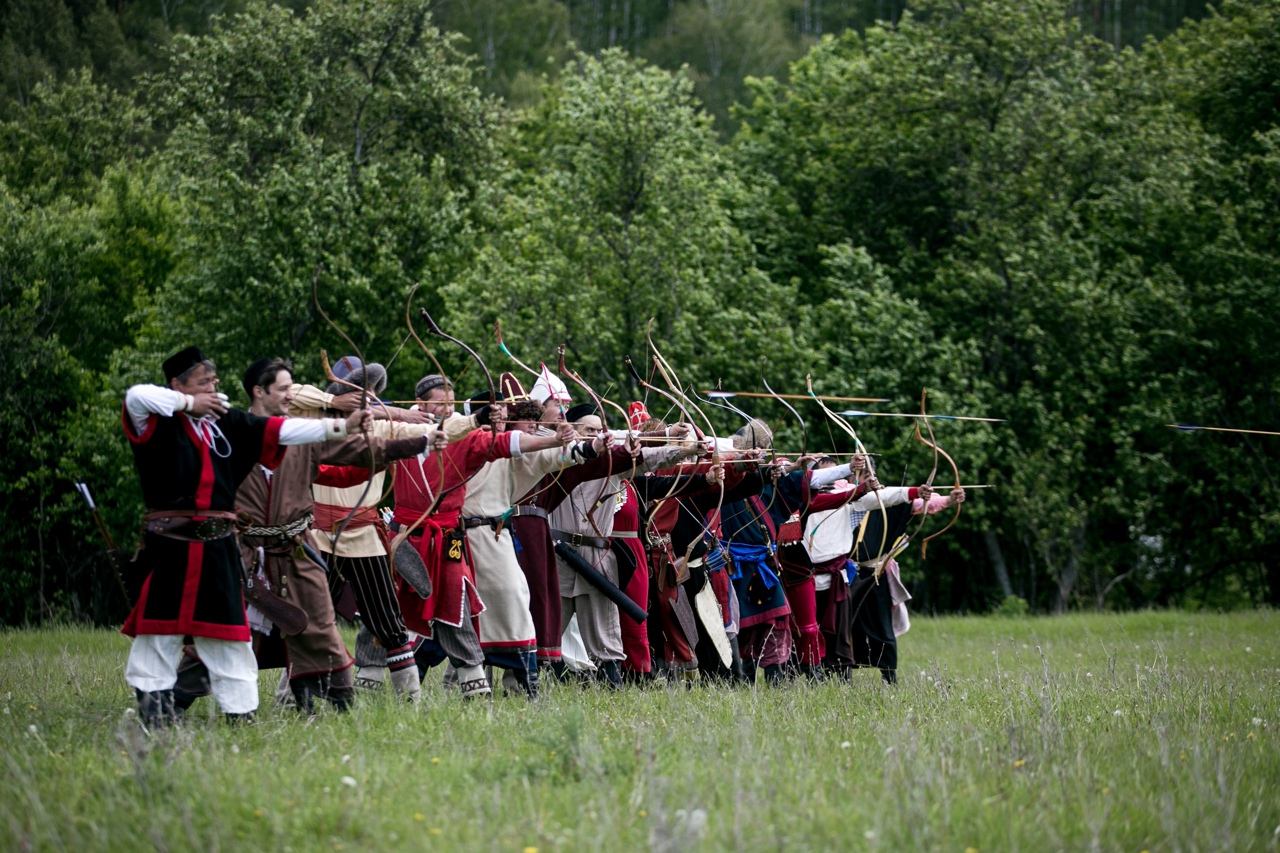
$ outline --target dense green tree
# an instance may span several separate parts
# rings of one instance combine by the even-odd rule
[[[263,354],[298,355],[313,369],[321,346],[342,346],[332,331],[320,324],[313,297],[313,278],[320,267],[318,293],[323,305],[360,344],[391,352],[404,337],[403,308],[411,286],[425,281],[427,305],[435,286],[456,272],[469,253],[471,200],[494,162],[499,115],[471,83],[471,71],[455,50],[455,41],[432,27],[426,0],[348,3],[318,2],[301,15],[266,3],[251,4],[243,15],[216,20],[209,36],[178,38],[169,72],[148,82],[147,91],[169,136],[160,160],[179,207],[178,266],[157,297],[145,345],[150,358],[187,340],[198,340],[233,369]]]
[[[981,357],[968,379],[980,408],[1012,418],[985,468],[975,459],[967,467],[1000,482],[981,547],[970,538],[967,551],[990,559],[988,580],[1061,610],[1086,590],[1099,601],[1139,565],[1150,583],[1130,585],[1139,601],[1156,589],[1167,602],[1179,587],[1171,572],[1221,578],[1232,561],[1257,559],[1274,546],[1232,494],[1271,488],[1248,477],[1243,490],[1219,483],[1212,512],[1171,510],[1170,490],[1203,480],[1203,472],[1184,464],[1162,423],[1174,420],[1182,390],[1213,388],[1218,401],[1252,399],[1278,375],[1259,342],[1226,330],[1221,305],[1242,303],[1246,287],[1264,296],[1256,329],[1274,328],[1270,253],[1241,255],[1234,214],[1221,206],[1240,167],[1227,167],[1194,117],[1170,108],[1180,98],[1173,83],[1133,53],[1119,56],[1083,35],[1056,3],[975,5],[924,2],[899,25],[826,40],[792,68],[788,83],[760,81],[737,147],[767,205],[744,214],[774,277],[796,277],[811,303],[822,295],[826,246],[847,242],[865,246],[903,295],[927,307],[934,336],[970,343]],[[1256,102],[1258,43],[1257,15],[1236,14],[1203,54],[1226,69],[1218,75],[1228,90],[1242,78],[1256,82],[1223,97],[1229,103]],[[978,569],[948,556],[945,586]],[[1262,156],[1250,174],[1266,183]],[[1246,377],[1228,375],[1244,364],[1257,369]],[[1229,49],[1251,44],[1255,56]]]
[[[626,354],[647,374],[646,326],[652,317],[654,339],[675,364],[697,365],[697,381],[744,381],[754,376],[760,353],[788,358],[793,346],[786,320],[789,289],[775,286],[756,269],[751,244],[733,224],[730,210],[744,192],[721,154],[709,118],[698,109],[688,80],[611,50],[598,57],[578,56],[520,128],[520,148],[512,155],[519,168],[488,202],[496,214],[487,243],[470,273],[446,289],[452,322],[474,339],[486,335],[496,319],[506,324],[515,351],[549,360],[557,344],[568,341],[576,367],[601,389],[632,386],[622,368]]]

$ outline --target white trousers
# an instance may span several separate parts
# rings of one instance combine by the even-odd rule
[[[194,637],[195,649],[208,670],[212,695],[225,713],[242,714],[255,711],[258,706],[258,667],[251,643]],[[126,667],[126,681],[133,688],[147,692],[171,690],[177,683],[177,670],[183,651],[183,635],[139,635],[133,641]]]

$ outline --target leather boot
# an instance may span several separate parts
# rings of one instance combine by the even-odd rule
[[[554,678],[559,682],[564,682],[568,674],[568,667],[564,660],[554,659],[551,665],[551,671]]]
[[[651,672],[645,672],[634,670],[624,670],[622,674],[623,683],[630,686],[643,687],[650,686],[654,681],[654,674]]]
[[[518,653],[525,668],[511,670],[515,676],[518,684],[530,700],[536,699],[538,695],[538,667],[536,651]]]
[[[756,659],[744,658],[741,665],[743,682],[748,685],[754,685],[756,681],[758,668]]]
[[[622,685],[622,677],[618,662],[613,660],[602,662],[597,672],[597,679],[605,686],[611,689],[619,689]]]
[[[177,669],[177,678],[173,692],[173,701],[175,714],[178,719],[182,719],[186,711],[198,698],[212,694],[207,668],[198,658],[184,653],[182,660]]]
[[[805,677],[812,683],[819,683],[824,681],[824,673],[821,664],[816,664],[812,665],[806,664],[801,664],[799,668],[801,675]]]
[[[772,687],[777,687],[782,685],[785,680],[785,676],[782,665],[778,664],[771,664],[764,667],[765,683]]]
[[[149,730],[153,730],[164,727],[177,722],[177,717],[174,704],[174,691],[170,690],[146,692],[135,688],[139,717],[145,727]]]
[[[311,716],[315,715],[315,699],[325,699],[341,712],[349,710],[354,700],[354,688],[351,683],[350,668],[336,673],[304,675],[290,680],[288,685],[291,692],[291,705],[295,705],[301,713]]]
[[[736,635],[729,640],[731,651],[730,678],[732,684],[741,684],[745,682],[745,678],[743,666],[744,662],[740,654],[740,650],[738,636]]]
[[[225,713],[224,718],[228,725],[241,726],[253,725],[256,721],[256,713],[252,711],[243,713]]]
[[[283,668],[278,682],[274,697],[277,705],[284,708],[295,707],[296,703],[296,698],[293,687],[290,681],[288,668]],[[310,713],[309,708],[306,712]]]

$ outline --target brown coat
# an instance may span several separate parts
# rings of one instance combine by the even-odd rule
[[[267,576],[274,590],[287,601],[305,610],[310,620],[302,634],[284,638],[290,677],[339,671],[351,666],[352,659],[339,633],[325,570],[308,558],[294,541],[244,536],[240,538],[246,567],[257,566],[259,546],[264,550]],[[288,447],[281,462],[271,474],[257,465],[239,486],[235,510],[253,526],[285,527],[313,512],[312,486],[321,465],[350,465],[363,468],[371,463],[365,437],[358,435],[341,441]],[[377,462],[383,466],[386,441],[374,439]]]

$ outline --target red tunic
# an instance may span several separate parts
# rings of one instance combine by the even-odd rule
[[[151,414],[139,433],[125,410],[122,417],[148,510],[234,510],[237,487],[257,463],[274,469],[285,450],[277,443],[283,419],[259,417],[233,408],[216,421],[220,434],[216,453],[209,445],[211,429],[181,413],[168,417]],[[146,533],[141,557],[149,573],[138,600],[121,631],[132,638],[142,634],[187,635],[234,641],[249,641],[250,633],[243,604],[241,555],[234,535],[203,542],[188,542]],[[203,439],[197,429],[207,430]]]
[[[466,494],[465,480],[492,459],[511,458],[511,434],[477,430],[450,444],[444,451],[397,462],[394,490],[396,503],[394,521],[402,527],[415,529],[404,546],[416,547],[432,579],[432,595],[424,600],[402,579],[397,578],[397,594],[406,624],[412,630],[426,636],[432,636],[431,621],[436,620],[452,626],[461,626],[466,602],[474,620],[485,608],[476,590],[474,572],[462,532],[458,559],[451,559],[446,532],[458,530],[460,513]],[[423,518],[436,496],[448,490],[430,516]]]

